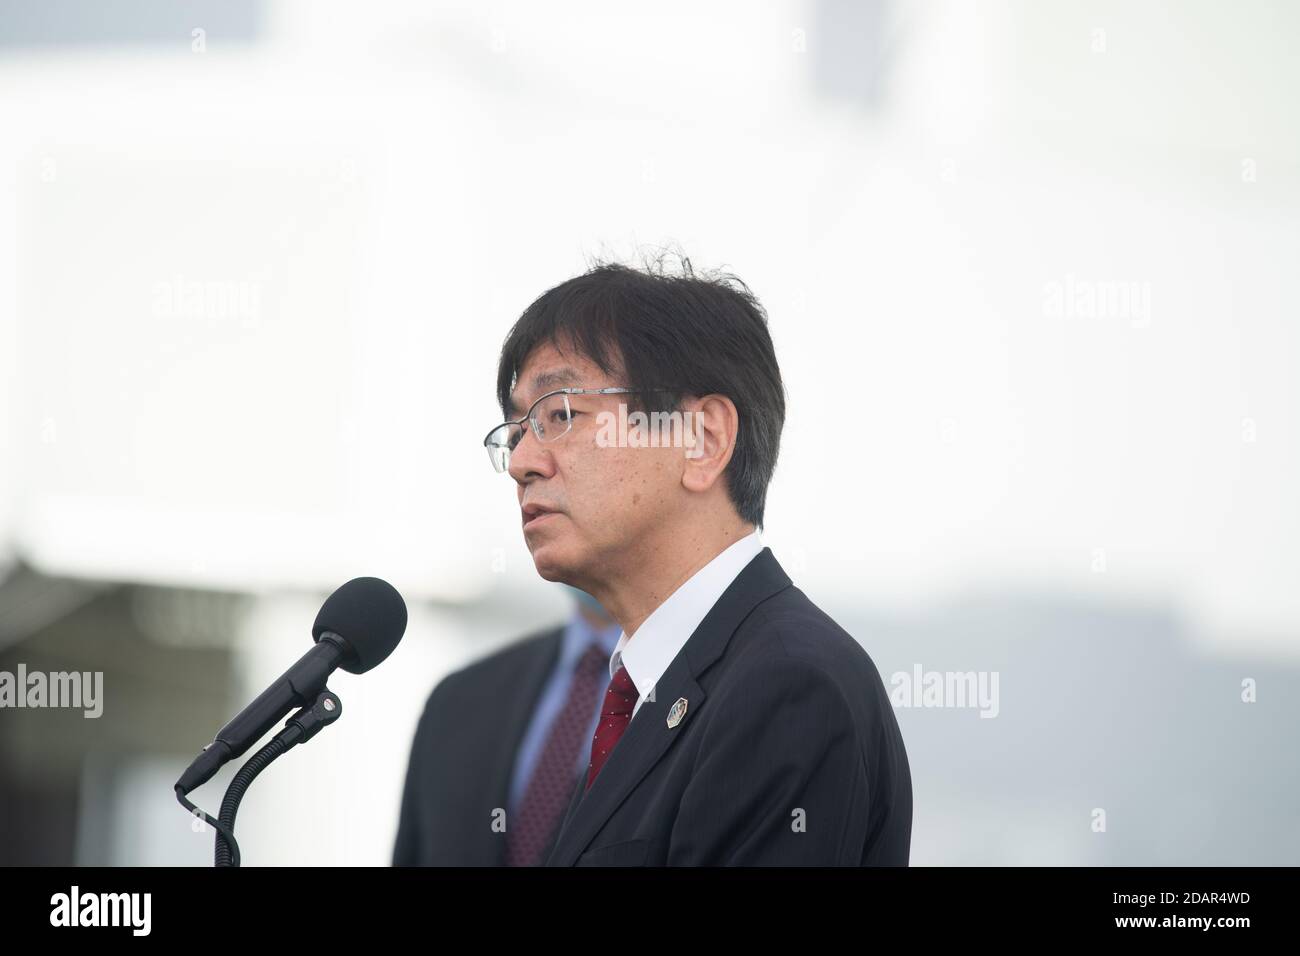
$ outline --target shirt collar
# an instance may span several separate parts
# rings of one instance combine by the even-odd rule
[[[637,706],[648,696],[652,701],[654,686],[708,613],[742,570],[763,550],[759,532],[755,531],[733,543],[685,582],[651,613],[636,631],[634,641],[622,632],[610,657],[609,668],[611,680],[620,666],[625,667],[639,694]]]
[[[583,654],[594,640],[606,655],[612,652],[622,630],[615,621],[603,628],[594,627],[576,606],[564,628],[560,656],[560,668],[566,672],[573,670]]]

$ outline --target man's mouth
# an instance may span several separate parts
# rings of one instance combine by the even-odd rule
[[[538,524],[559,513],[547,506],[536,504],[529,504],[522,508],[523,527],[525,530]]]

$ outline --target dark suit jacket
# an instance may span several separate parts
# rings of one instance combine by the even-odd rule
[[[518,749],[546,680],[559,657],[564,629],[563,625],[515,643],[444,678],[430,694],[416,730],[407,771],[393,856],[393,865],[494,866],[504,864],[505,834],[492,826],[494,811],[506,809],[511,777]]]
[[[655,685],[655,700],[643,702],[588,791],[580,780],[546,865],[907,865],[909,857],[912,809],[910,770],[903,742],[883,681],[865,650],[792,583],[767,547],[732,582]],[[679,700],[685,703],[685,715],[670,727],[669,712]]]

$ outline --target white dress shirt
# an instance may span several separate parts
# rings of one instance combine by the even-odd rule
[[[654,701],[655,685],[710,610],[743,569],[764,547],[756,531],[736,541],[688,579],[646,618],[631,639],[623,632],[610,658],[609,669],[611,680],[621,665],[625,667],[639,694],[632,713],[634,718],[644,700]]]

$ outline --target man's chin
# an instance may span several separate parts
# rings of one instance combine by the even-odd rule
[[[531,552],[537,572],[544,580],[568,584],[575,570],[574,563],[564,552],[557,542],[548,542],[536,546]]]

